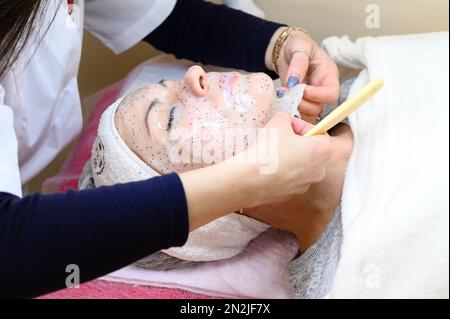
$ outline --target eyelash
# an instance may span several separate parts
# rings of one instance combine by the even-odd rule
[[[171,129],[174,118],[174,114],[176,106],[173,106],[171,110],[170,110],[168,123],[167,130],[168,132]]]

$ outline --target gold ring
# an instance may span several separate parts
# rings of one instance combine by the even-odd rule
[[[307,54],[305,55],[309,58],[307,59],[310,59],[310,57],[307,51],[303,49],[297,49],[293,51],[292,54],[292,59],[293,57],[296,53],[302,53]]]

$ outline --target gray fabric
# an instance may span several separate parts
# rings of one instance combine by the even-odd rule
[[[83,168],[83,169],[78,181],[78,189],[80,190],[91,189],[95,188],[94,177],[93,179],[92,170],[90,159],[89,161],[87,161]]]
[[[339,206],[332,220],[317,242],[315,243],[300,256],[292,261],[289,266],[289,279],[294,291],[295,298],[304,299],[315,299],[325,297],[330,290],[340,257],[340,248],[342,244],[343,236],[343,231],[341,219],[341,210]]]
[[[141,268],[152,270],[167,271],[172,270],[179,269],[183,268],[184,269],[204,263],[200,262],[188,261],[184,260],[170,256],[162,252],[157,252],[142,259],[136,262],[134,265]]]
[[[329,104],[325,105],[323,112],[319,115],[319,120],[323,119],[341,104],[347,100],[351,86],[356,78],[352,78],[347,80],[342,83],[340,89],[340,94],[337,103],[333,104]],[[346,117],[345,119],[340,122],[349,125],[349,121]]]

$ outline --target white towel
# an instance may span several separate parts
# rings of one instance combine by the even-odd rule
[[[330,295],[334,298],[449,298],[449,292],[449,152],[449,121],[449,49],[448,32],[360,39],[352,43],[347,37],[326,39],[323,44],[333,59],[346,67],[365,68],[353,85],[351,94],[373,78],[381,78],[386,82],[382,91],[349,118],[355,137],[355,144],[345,181],[342,203],[344,238],[340,262]]]

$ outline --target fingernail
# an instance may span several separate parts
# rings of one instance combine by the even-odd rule
[[[280,98],[284,96],[285,94],[285,93],[284,89],[280,88],[277,88],[276,91],[277,97]]]
[[[290,76],[287,83],[288,85],[288,89],[291,89],[300,83],[300,78],[296,76]]]

